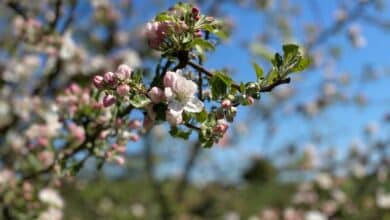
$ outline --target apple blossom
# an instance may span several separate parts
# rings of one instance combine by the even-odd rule
[[[175,72],[171,72],[164,77],[165,93],[165,96],[168,102],[168,107],[171,111],[169,112],[170,116],[175,115],[176,116],[184,111],[190,112],[194,113],[202,111],[203,107],[203,103],[194,95],[197,91],[197,85],[193,81],[185,79],[182,75],[182,70],[178,70]]]
[[[120,64],[122,65],[119,65],[115,73],[115,75],[117,78],[121,80],[125,80],[130,78],[133,71],[129,66],[125,64]]]

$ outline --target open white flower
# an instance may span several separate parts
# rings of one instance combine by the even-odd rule
[[[198,99],[195,95],[197,91],[197,85],[192,81],[187,79],[181,75],[182,71],[178,69],[176,72],[172,72],[168,71],[164,78],[164,83],[165,89],[164,93],[166,98],[168,102],[168,108],[171,115],[176,115],[180,117],[183,111],[194,113],[201,112],[203,108],[203,102]]]

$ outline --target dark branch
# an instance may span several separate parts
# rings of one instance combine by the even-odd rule
[[[7,3],[7,6],[17,13],[18,14],[23,17],[24,20],[28,20],[28,17],[25,11],[17,2],[11,1]]]

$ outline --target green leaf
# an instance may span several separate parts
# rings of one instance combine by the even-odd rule
[[[223,96],[227,93],[227,89],[231,87],[232,81],[232,79],[228,76],[220,72],[216,72],[210,80],[209,82],[210,82],[212,97],[215,100],[219,99],[219,97]]]
[[[214,76],[219,78],[229,87],[231,87],[231,85],[233,81],[230,77],[230,76],[227,75],[221,72],[216,72]]]
[[[172,20],[172,17],[166,12],[161,12],[163,13],[159,13],[155,18],[155,21],[161,21],[159,22],[163,21],[167,21]]]
[[[284,45],[283,46],[283,51],[285,60],[286,59],[291,56],[292,57],[297,56],[299,53],[299,46],[294,44],[286,44]]]
[[[203,122],[207,120],[208,116],[208,114],[206,110],[204,108],[203,111],[202,111],[196,115],[196,118],[198,122]]]
[[[198,38],[194,39],[194,45],[198,45],[204,50],[214,50],[215,48],[213,44],[208,41],[201,38]]]
[[[263,76],[263,70],[257,63],[253,62],[253,66],[255,70],[257,78],[257,80],[260,80]]]
[[[223,31],[220,29],[215,29],[212,33],[214,34],[223,40],[229,39],[227,38],[229,37],[227,32]]]
[[[273,83],[280,77],[279,73],[276,68],[274,68],[268,73],[267,78],[267,83]]]
[[[147,96],[143,95],[136,95],[132,97],[133,98],[129,100],[130,104],[134,106],[136,108],[142,108],[149,104],[150,102],[151,104],[151,101]]]
[[[141,70],[136,70],[131,76],[133,81],[136,83],[138,83],[142,81],[143,71]]]
[[[309,67],[311,63],[311,59],[308,57],[302,57],[296,65],[292,70],[292,72],[300,72]]]
[[[187,131],[182,130],[180,129],[176,126],[172,126],[170,131],[168,132],[174,137],[176,137],[181,138],[187,140],[191,134],[192,132],[192,130],[191,129]]]

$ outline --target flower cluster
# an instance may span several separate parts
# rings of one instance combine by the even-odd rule
[[[121,97],[127,100],[130,91],[130,87],[129,82],[131,79],[131,75],[133,71],[128,65],[122,64],[117,69],[115,73],[111,72],[106,72],[103,76],[99,75],[94,76],[93,80],[93,84],[94,84],[96,88],[108,91],[111,90],[111,92],[106,94],[103,99],[103,106],[108,107],[116,103],[117,97]]]
[[[214,18],[205,16],[200,14],[200,10],[198,8],[188,4],[182,4],[180,3],[171,8],[171,9],[156,16],[155,20],[148,23],[145,29],[144,34],[150,47],[156,50],[174,52],[188,50],[194,39],[201,38],[204,31],[209,31],[212,26],[218,25],[218,22]]]

